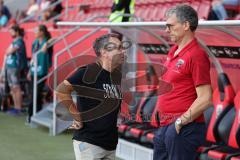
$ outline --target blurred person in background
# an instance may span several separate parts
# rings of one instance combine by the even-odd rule
[[[36,2],[36,0],[30,0],[29,3],[28,9],[25,11],[20,11],[20,13],[17,13],[18,17],[18,19],[22,19],[26,17],[30,17],[28,19],[28,21],[33,21],[37,20],[35,19],[37,16],[38,11],[39,13],[39,6]]]
[[[30,0],[29,5],[29,7],[27,11],[26,10],[26,15],[29,16],[33,16],[37,14],[39,10],[39,6],[36,2],[36,0]]]
[[[23,39],[24,34],[24,30],[17,25],[15,25],[10,28],[10,33],[13,39],[13,41],[9,47],[6,52],[6,56],[5,67],[7,74],[7,80],[10,87],[12,98],[13,96],[14,108],[9,110],[10,111],[6,112],[12,115],[19,115],[21,114],[22,104],[22,91],[20,85],[20,80],[24,70],[27,68],[27,63],[26,50],[25,43]]]
[[[216,18],[212,18],[209,20],[224,20],[228,18],[228,17],[225,7],[224,9],[223,1],[221,0],[213,0],[212,3],[212,10],[216,16]]]
[[[0,8],[2,9],[2,13],[7,16],[8,20],[11,18],[11,14],[7,6],[5,4],[4,6],[4,1],[2,0],[0,0]]]
[[[63,7],[61,3],[56,4],[57,1],[58,3],[58,0],[50,0],[46,1],[41,2],[44,3],[46,6],[43,7],[42,10],[45,10],[43,16],[42,15],[42,20],[44,20],[45,21],[50,19],[51,18],[56,16],[62,12],[63,8]],[[53,5],[55,6],[50,6]]]
[[[0,9],[0,30],[3,26],[4,28],[7,24],[8,20],[7,16],[3,14],[2,9],[1,7]]]
[[[114,2],[111,8],[111,14],[109,18],[109,21],[112,22],[126,22],[130,21],[131,17],[132,16],[124,16],[121,14],[132,14],[133,16],[134,12],[135,0],[114,0]],[[123,35],[117,31],[112,29],[110,32],[116,34],[120,35],[122,39]]]
[[[61,3],[58,3],[58,4],[52,7],[51,10],[50,18],[53,17],[57,16],[59,13],[60,15],[63,9],[63,7]],[[51,4],[51,5],[56,3],[57,2],[59,1],[57,0],[50,0]]]
[[[51,39],[51,35],[46,26],[44,25],[39,25],[36,31],[36,38],[32,45],[32,58],[31,63],[30,70],[27,77],[31,82],[32,87],[33,85],[34,69],[33,60],[33,56],[37,53],[38,53],[37,58],[37,79],[39,80],[44,77],[48,74],[48,69],[50,68],[52,61],[51,63],[53,51],[53,47],[48,48],[47,46]],[[42,97],[42,92],[45,85],[46,80],[43,81],[37,85],[37,111],[41,111],[43,102]],[[30,122],[30,119],[33,113],[33,90],[32,92],[32,101],[30,106],[29,104],[28,117],[28,122]]]
[[[40,8],[42,11],[47,9],[50,5],[50,0],[42,0],[40,4]]]
[[[50,0],[42,0],[40,5],[40,9],[42,13],[41,18],[41,20],[45,21],[48,20],[48,19],[50,15],[50,8],[49,7],[51,3]]]
[[[114,22],[127,22],[129,21],[131,17],[127,16],[117,16],[120,14],[134,14],[134,10],[135,0],[114,0],[113,6],[112,6],[111,10],[111,14],[109,20],[109,21]]]

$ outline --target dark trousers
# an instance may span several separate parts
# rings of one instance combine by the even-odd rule
[[[155,136],[153,140],[154,144],[154,155],[153,160],[196,160],[198,154],[196,152],[198,147],[204,145],[205,143],[206,128],[205,123],[201,123],[193,122],[194,123],[190,123],[187,125],[182,127],[179,134],[177,134],[174,123],[170,124],[170,125],[159,128],[155,133]]]
[[[43,101],[42,97],[43,97],[42,95],[43,89],[45,85],[45,81],[46,83],[45,79],[44,81],[38,84],[37,87],[37,112],[41,110],[42,109]],[[32,85],[31,94],[31,102],[28,109],[28,117],[29,117],[28,121],[30,122],[30,119],[33,114],[33,92],[34,94],[33,90],[34,86],[33,85],[33,77],[31,77],[31,87]],[[39,77],[37,78],[38,80],[42,78],[43,77]]]

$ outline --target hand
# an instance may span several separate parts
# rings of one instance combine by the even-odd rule
[[[183,126],[177,125],[175,122],[175,127],[177,134],[179,134],[182,127]]]
[[[83,127],[83,123],[79,121],[73,120],[73,121],[72,125],[67,129],[73,129],[78,130],[82,128]]]
[[[46,52],[47,50],[47,43],[45,43],[42,48],[42,52]]]
[[[57,39],[54,38],[52,38],[48,40],[47,43],[48,44],[54,43],[53,42]]]

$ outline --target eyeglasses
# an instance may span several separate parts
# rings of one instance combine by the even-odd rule
[[[166,24],[166,28],[169,30],[171,30],[174,25],[172,24]]]
[[[126,50],[130,48],[132,44],[130,41],[122,41],[120,45],[118,45],[116,44],[111,42],[107,43],[104,47],[104,49],[110,52],[110,51],[117,50]]]

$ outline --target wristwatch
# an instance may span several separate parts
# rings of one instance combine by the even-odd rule
[[[182,123],[182,122],[181,118],[177,118],[175,122],[175,125],[177,125],[181,127],[183,126]]]

